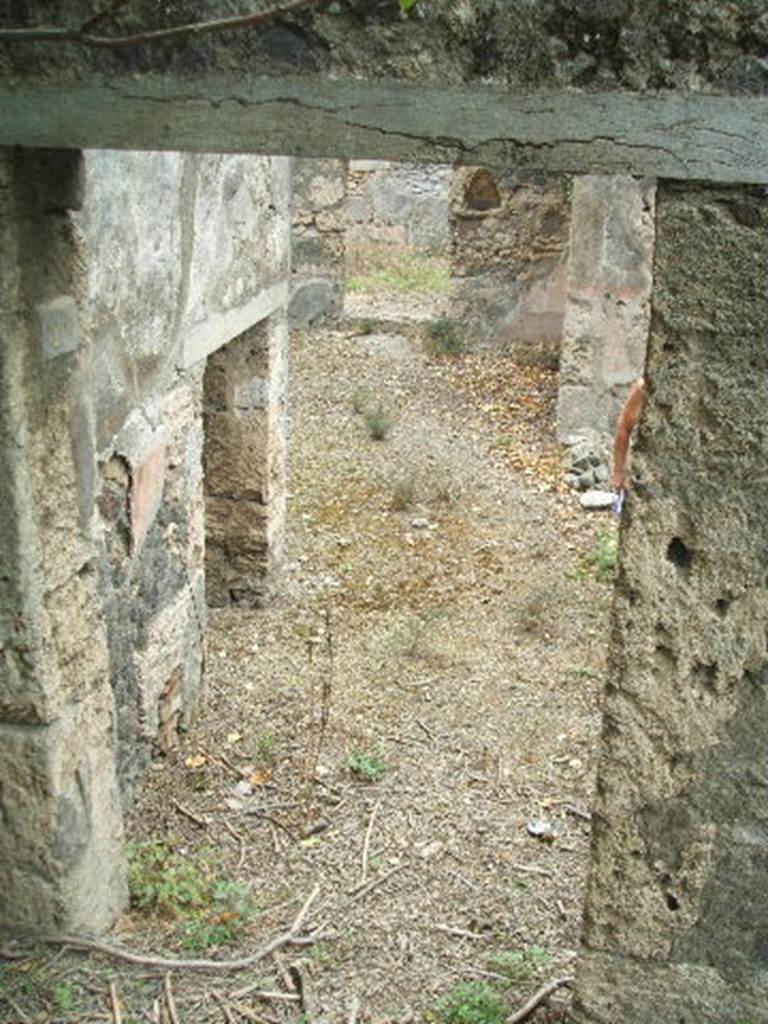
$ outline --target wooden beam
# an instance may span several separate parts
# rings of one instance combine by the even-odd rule
[[[14,146],[246,152],[306,156],[358,157],[538,168],[551,171],[594,173],[627,173],[669,179],[768,184],[768,98],[699,94],[555,91],[517,92],[494,86],[439,87],[401,83],[290,77],[227,81],[204,74],[194,79],[163,77],[90,78],[78,83],[0,82],[0,145]]]

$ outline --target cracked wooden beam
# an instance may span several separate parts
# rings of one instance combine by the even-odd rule
[[[396,82],[367,82],[291,77],[258,77],[234,82],[204,74],[192,80],[167,76],[88,78],[78,83],[0,82],[0,145],[12,146],[239,152],[307,156],[358,157],[542,169],[555,172],[629,174],[680,180],[768,184],[768,98],[698,94],[556,91],[518,92],[494,86],[434,87]]]

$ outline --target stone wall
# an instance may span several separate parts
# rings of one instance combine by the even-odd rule
[[[202,383],[206,362],[221,358],[228,342],[284,305],[286,299],[288,182],[286,160],[253,157],[99,152],[86,154],[87,190],[84,231],[88,271],[88,304],[95,355],[92,376],[97,462],[97,529],[103,543],[99,577],[108,626],[112,681],[117,703],[118,772],[126,801],[153,751],[169,749],[200,688],[205,614],[204,559],[206,529],[213,533],[206,563],[217,562],[221,538],[236,533],[248,492],[237,492],[226,515],[204,508],[203,450],[220,450],[215,437],[204,437]],[[258,353],[241,375],[238,396],[255,391],[249,424],[254,459],[265,461],[271,444],[283,463],[282,423],[270,416],[270,407],[283,401],[284,373],[271,380],[272,366]],[[272,507],[281,509],[283,496],[263,493],[258,543],[261,549],[258,572],[263,577],[281,558],[281,530],[268,539],[266,523]],[[230,433],[224,440],[229,459],[244,450]],[[278,491],[285,482],[278,473]]]
[[[93,348],[85,315],[86,263],[80,211],[83,205],[83,161],[77,152],[0,152],[0,331],[0,451],[0,787],[0,857],[5,882],[0,890],[0,919],[6,925],[47,930],[65,928],[103,929],[111,923],[126,897],[121,811],[115,759],[115,705],[110,679],[109,651],[99,581],[100,552],[96,526],[95,420],[91,387]]]
[[[472,348],[489,348],[527,358],[556,360],[562,335],[568,228],[568,178],[515,171],[493,174],[485,168],[466,168],[456,174],[451,201],[453,291],[451,299],[451,316],[465,327],[467,343]]]
[[[255,492],[262,512],[257,529],[259,558],[248,585],[264,589],[262,576],[280,564],[285,495],[284,410],[289,219],[288,161],[278,158],[89,152],[3,153],[2,200],[7,209],[2,328],[3,538],[0,729],[3,733],[0,857],[13,884],[3,888],[1,921],[38,927],[102,928],[112,920],[124,897],[121,814],[153,753],[169,751],[199,697],[203,663],[205,533],[231,539]],[[266,339],[243,365],[232,410],[235,419],[247,411],[254,490],[233,494],[225,515],[205,508],[202,453],[222,450],[216,437],[204,438],[203,383],[206,361],[215,363],[232,339],[248,333]]]
[[[352,254],[372,243],[402,248],[410,247],[438,252],[447,251],[450,241],[449,218],[449,199],[454,170],[449,165],[400,163],[372,160],[351,160],[349,164],[348,194],[345,206],[348,253]]]
[[[295,159],[293,163],[291,267],[291,297],[289,311],[291,323],[300,327],[306,327],[323,318],[337,316],[343,307],[345,274],[345,205],[348,169],[347,161],[328,159]]]
[[[650,316],[654,230],[655,183],[626,176],[589,176],[579,176],[573,180],[565,310],[557,415],[560,440],[573,435],[610,436],[630,384],[643,373]]]
[[[633,459],[634,486],[622,526],[620,570],[614,608],[589,889],[587,897],[576,1021],[592,1024],[679,1024],[738,1024],[768,1016],[768,886],[768,781],[764,770],[768,739],[768,519],[768,198],[764,189],[719,188],[659,185],[654,286],[648,361],[648,397]]]

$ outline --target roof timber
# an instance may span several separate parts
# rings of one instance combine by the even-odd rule
[[[113,148],[372,158],[521,167],[573,173],[622,173],[681,180],[768,184],[768,98],[684,93],[581,92],[576,90],[521,92],[494,86],[439,87],[394,82],[323,79],[319,77],[258,77],[229,81],[204,73],[192,79],[157,76],[88,78],[77,83],[0,82],[0,145],[64,148]]]

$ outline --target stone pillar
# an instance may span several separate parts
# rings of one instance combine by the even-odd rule
[[[765,189],[701,187],[665,184],[658,189],[654,283],[648,362],[648,399],[634,454],[633,475],[637,479],[622,525],[620,568],[615,600],[589,882],[574,1017],[581,1024],[738,1024],[768,1020],[768,657],[766,653],[768,546],[768,196]]]
[[[627,176],[584,175],[573,178],[567,282],[557,413],[558,438],[579,434],[610,435],[630,384],[643,373],[647,343],[654,235],[653,224],[654,184]]]
[[[263,604],[271,580],[282,561],[284,536],[286,483],[285,476],[285,390],[287,370],[287,319],[282,309],[241,334],[209,357],[204,379],[204,461],[206,504],[206,592],[209,605],[218,606],[230,604],[252,607]]]
[[[0,855],[4,883],[0,886],[0,924],[17,928],[100,930],[110,924],[125,902],[126,890],[122,846],[122,822],[114,763],[114,716],[105,628],[98,593],[93,523],[96,471],[89,386],[90,361],[88,331],[81,314],[84,285],[84,266],[78,216],[82,201],[82,161],[80,153],[53,151],[6,151],[0,154],[0,575]]]
[[[343,308],[346,264],[345,257],[345,207],[348,160],[303,158],[292,161],[293,169],[291,259],[291,294],[289,312],[291,324],[305,328],[320,319],[338,316]]]
[[[455,174],[450,205],[453,288],[450,305],[451,317],[462,325],[467,345],[473,349],[489,348],[517,357],[520,361],[556,366],[562,339],[568,230],[567,177],[523,170],[493,175],[485,168],[465,168]]]

